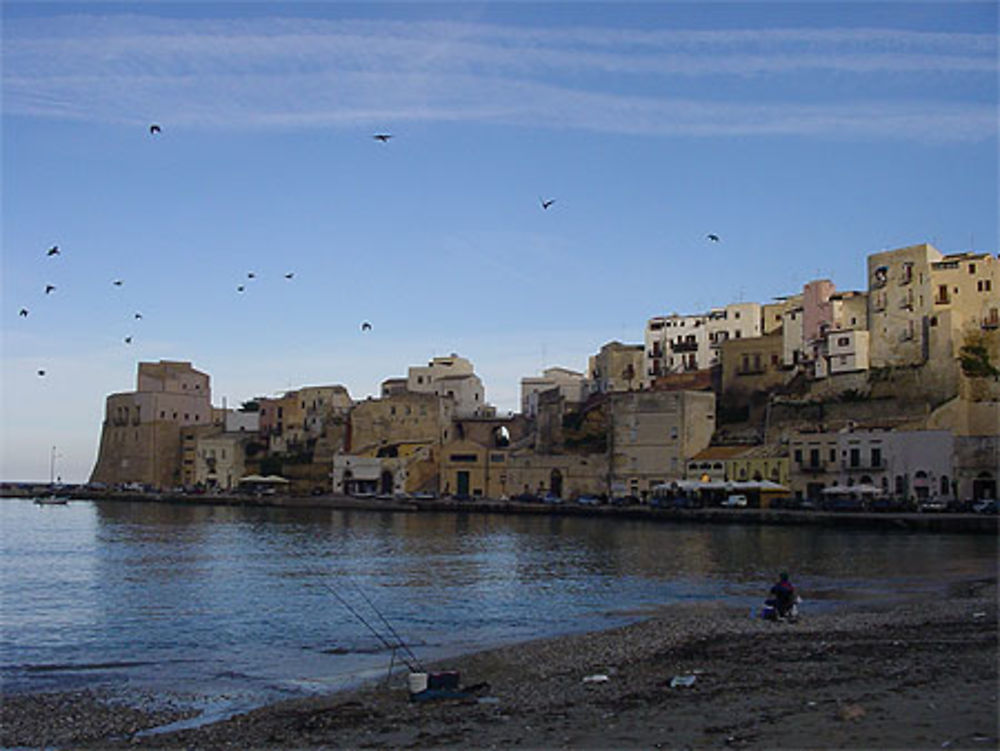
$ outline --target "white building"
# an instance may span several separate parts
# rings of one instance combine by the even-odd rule
[[[826,344],[822,356],[818,358],[815,364],[815,378],[821,378],[842,373],[869,370],[869,332],[865,330],[833,330],[826,333]]]
[[[455,403],[454,416],[459,417],[490,417],[495,415],[495,408],[486,403],[484,386],[480,378],[475,374],[472,362],[453,353],[447,357],[435,357],[425,366],[414,366],[409,368],[407,379],[407,391],[432,394],[453,399]]]
[[[734,303],[721,308],[716,308],[704,314],[659,316],[649,319],[646,326],[644,342],[647,366],[643,374],[643,384],[648,387],[656,377],[668,374],[709,368],[721,362],[721,347],[723,342],[729,339],[758,337],[762,335],[761,305],[757,303]]]

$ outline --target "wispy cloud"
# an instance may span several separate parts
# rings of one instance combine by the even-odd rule
[[[557,30],[439,22],[416,24],[289,19],[179,21],[136,16],[68,16],[44,21],[12,19],[5,26],[3,96],[9,114],[129,123],[168,113],[172,124],[202,127],[307,127],[415,120],[498,123],[654,135],[785,135],[963,140],[995,135],[996,37],[988,34],[916,32],[885,29],[792,29],[704,31],[655,31],[583,28]],[[811,77],[823,77],[808,97],[792,95]]]

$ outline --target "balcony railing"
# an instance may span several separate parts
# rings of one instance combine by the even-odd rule
[[[799,466],[799,471],[806,474],[817,474],[826,472],[827,470],[826,466],[821,464],[820,465],[804,464]]]
[[[852,466],[849,461],[841,461],[841,467],[842,469],[849,472],[875,472],[884,470],[886,468],[886,464],[884,460],[877,463],[870,462],[866,463],[862,462]]]
[[[670,345],[673,352],[696,352],[698,349],[698,342],[675,342]]]

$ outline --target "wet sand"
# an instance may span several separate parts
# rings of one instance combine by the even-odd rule
[[[137,737],[134,732],[183,714],[164,711],[146,718],[137,710],[123,711],[92,693],[4,699],[1,742],[6,746],[121,747],[207,749],[282,748],[594,748],[996,748],[998,740],[997,581],[993,578],[953,582],[945,596],[924,594],[888,601],[864,602],[813,615],[806,611],[798,623],[773,623],[750,618],[743,608],[697,604],[671,606],[639,623],[613,630],[522,644],[461,657],[441,666],[460,670],[467,697],[423,703],[410,702],[404,676],[351,692],[279,703],[219,723],[180,732]],[[671,686],[673,677],[693,676],[690,686]]]

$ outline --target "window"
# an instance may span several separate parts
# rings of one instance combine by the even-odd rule
[[[874,468],[881,467],[882,463],[881,448],[877,447],[872,447],[870,452],[871,460],[871,466]]]
[[[976,271],[976,267],[975,263],[970,263],[969,266],[969,273],[974,275]]]
[[[795,449],[794,452],[794,459],[797,463],[801,464],[802,460],[802,450],[800,449]]]
[[[849,346],[849,341],[850,343],[849,337],[839,337],[837,340],[837,345],[843,347]]]
[[[811,467],[820,467],[820,453],[819,449],[810,449],[810,461],[809,463]]]
[[[940,495],[948,495],[950,487],[949,484],[949,480],[947,475],[942,475],[940,479]]]
[[[735,319],[739,319],[740,317],[740,313],[741,312],[738,311],[734,312],[734,317]]]
[[[860,448],[851,448],[850,450],[849,459],[850,467],[855,468],[860,466]]]
[[[836,460],[836,448],[831,448],[829,454],[829,461],[831,462],[835,462]]]

